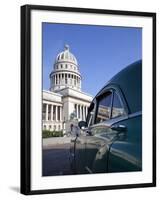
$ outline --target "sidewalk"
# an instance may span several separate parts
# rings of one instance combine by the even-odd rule
[[[72,137],[54,137],[52,138],[43,138],[43,149],[48,149],[56,147],[60,145],[60,146],[63,145],[65,146],[66,144],[70,144],[71,138]]]
[[[42,171],[43,176],[65,175],[71,175],[72,173],[70,166],[69,158],[70,152],[69,153],[71,137],[54,137],[52,138],[47,138],[43,139],[43,173]]]

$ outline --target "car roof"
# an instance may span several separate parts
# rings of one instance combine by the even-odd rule
[[[109,87],[110,85],[114,85],[118,87],[121,89],[129,109],[130,113],[132,113],[137,112],[142,110],[142,60],[140,60],[133,63],[126,67],[118,73],[109,81],[107,83],[96,96],[96,97],[100,95],[104,89]]]

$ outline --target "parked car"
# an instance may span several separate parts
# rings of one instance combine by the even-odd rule
[[[71,139],[70,156],[70,162],[73,173],[77,174],[94,173],[126,172],[137,171],[142,171],[142,61],[138,61],[125,68],[112,78],[100,91],[93,100],[89,108],[86,121],[79,121],[79,127],[82,133],[78,133]]]

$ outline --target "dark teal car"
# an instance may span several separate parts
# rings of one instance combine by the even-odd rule
[[[137,61],[121,71],[110,80],[100,91],[93,100],[88,111],[87,120],[79,122],[79,127],[81,130],[81,134],[77,133],[71,140],[70,157],[70,161],[72,170],[74,174],[97,173],[123,172],[142,171],[142,61]]]

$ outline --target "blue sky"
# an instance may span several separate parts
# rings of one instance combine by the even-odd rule
[[[82,91],[90,94],[94,96],[105,84],[110,78],[118,72],[129,64],[143,58],[142,57],[142,28],[133,28],[121,27],[81,25],[61,24],[47,23],[43,23],[42,28],[43,34],[42,38],[43,42],[43,89],[48,90],[50,86],[49,75],[53,69],[53,65],[57,54],[63,51],[65,43],[70,46],[70,51],[74,54],[78,61],[79,66],[82,77]]]

